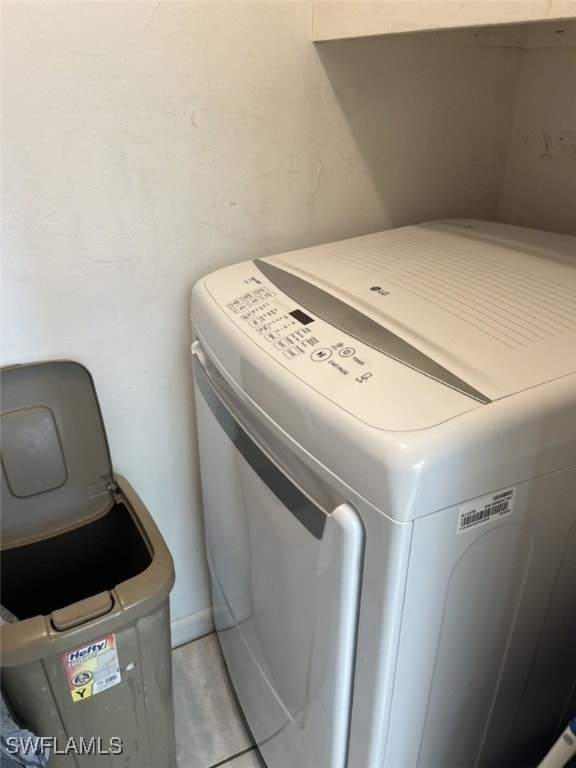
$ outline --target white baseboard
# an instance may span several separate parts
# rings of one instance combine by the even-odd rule
[[[212,608],[207,608],[190,615],[175,620],[171,622],[171,644],[173,649],[211,633],[214,629],[212,613]]]

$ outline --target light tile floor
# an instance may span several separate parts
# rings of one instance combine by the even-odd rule
[[[216,635],[211,634],[174,650],[172,656],[174,683],[174,696],[178,768],[215,768],[220,765],[229,768],[262,768],[262,764],[241,719],[233,696]]]

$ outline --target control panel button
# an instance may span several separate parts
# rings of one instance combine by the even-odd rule
[[[344,347],[338,350],[340,351],[338,352],[341,357],[347,358],[353,356],[355,353],[355,349],[351,347]]]
[[[315,350],[311,354],[311,359],[316,362],[326,360],[330,358],[332,354],[331,350],[327,348],[320,348]]]

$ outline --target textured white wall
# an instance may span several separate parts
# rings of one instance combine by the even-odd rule
[[[2,363],[65,357],[87,364],[96,381],[116,470],[128,476],[156,519],[174,555],[178,576],[171,603],[179,641],[207,629],[208,597],[196,461],[189,349],[188,301],[191,285],[202,275],[225,263],[419,220],[455,215],[496,217],[519,64],[519,52],[374,41],[313,45],[310,41],[311,12],[307,0],[251,2],[26,2],[3,2],[3,244]]]
[[[516,224],[576,235],[576,45],[551,48],[534,48],[523,51],[523,61],[508,161],[499,214],[501,220]]]

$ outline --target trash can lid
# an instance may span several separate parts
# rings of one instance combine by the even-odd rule
[[[84,524],[99,517],[109,509],[113,501],[113,475],[106,435],[92,378],[85,366],[71,361],[50,361],[0,369],[1,433],[2,550],[50,537]]]

